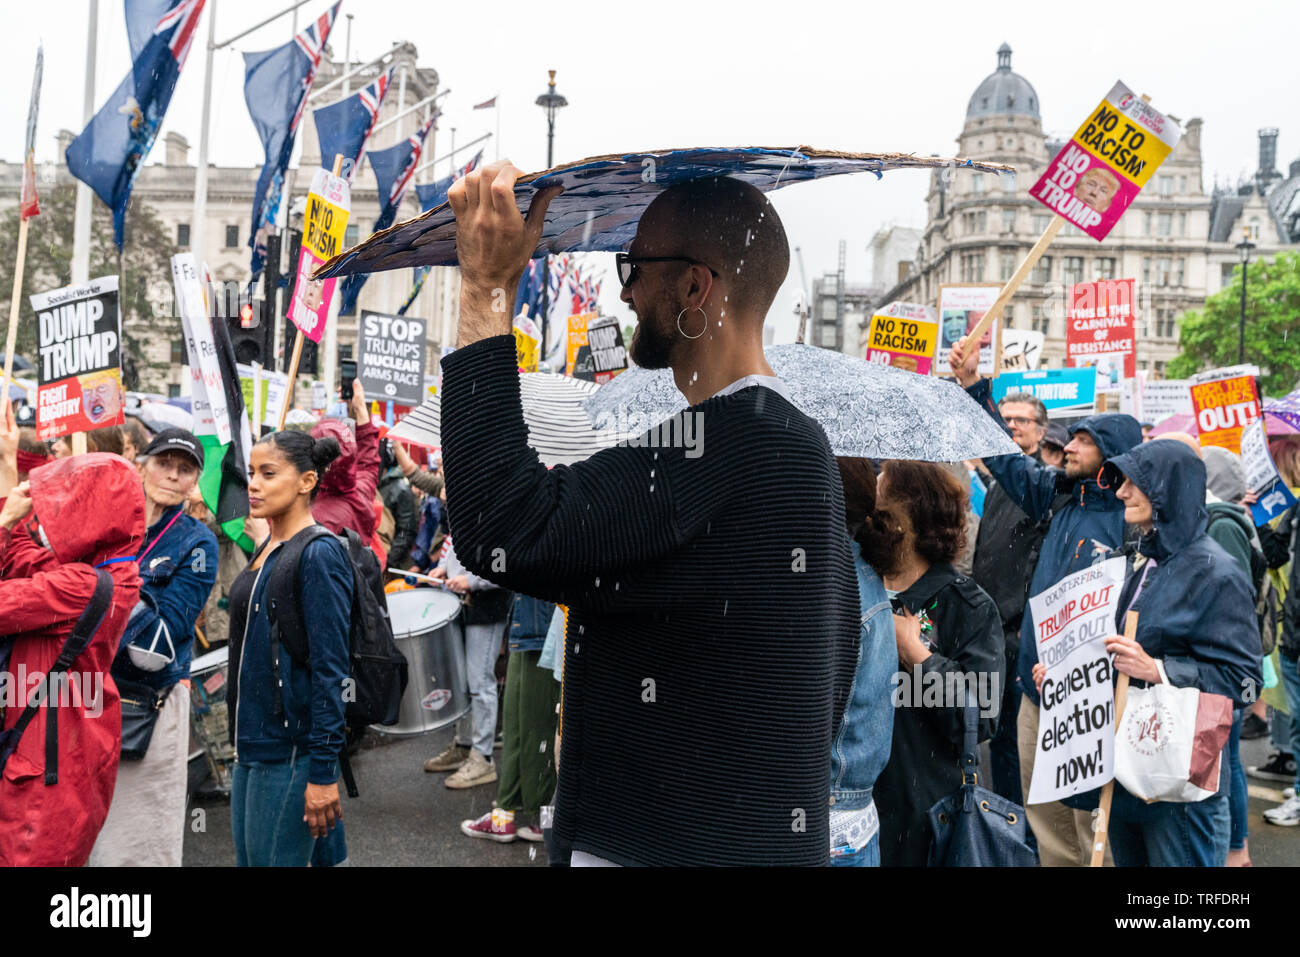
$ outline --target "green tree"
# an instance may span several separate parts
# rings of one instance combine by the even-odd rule
[[[123,328],[123,356],[132,358],[144,386],[161,382],[171,363],[151,360],[143,343],[163,341],[182,335],[179,320],[174,319],[170,292],[160,297],[159,290],[171,290],[170,256],[177,251],[173,239],[151,206],[139,201],[132,202],[127,211],[125,244],[120,263],[113,237],[111,210],[95,196],[92,200],[90,278],[118,274]],[[16,353],[36,361],[36,318],[30,306],[30,295],[71,284],[76,184],[67,184],[39,189],[41,213],[30,221],[21,299]],[[19,227],[19,212],[16,205],[0,217],[0,317],[8,318]]]
[[[1244,360],[1260,366],[1262,387],[1267,394],[1277,396],[1293,391],[1300,379],[1300,253],[1282,252],[1270,259],[1262,258],[1248,266]],[[1239,266],[1230,285],[1206,299],[1204,308],[1183,313],[1180,320],[1180,343],[1182,354],[1168,364],[1166,372],[1172,378],[1184,378],[1200,370],[1234,364],[1237,360],[1241,310],[1241,270]]]

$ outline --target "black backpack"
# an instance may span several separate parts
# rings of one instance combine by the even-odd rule
[[[1251,543],[1250,572],[1256,600],[1256,615],[1260,628],[1261,642],[1264,656],[1270,655],[1275,645],[1281,620],[1281,603],[1279,594],[1268,574],[1268,563],[1263,553],[1257,545]],[[1232,520],[1220,510],[1210,512],[1207,530],[1218,520]]]
[[[277,645],[281,644],[295,663],[310,668],[309,649],[302,608],[300,564],[307,546],[318,537],[333,536],[345,547],[353,570],[354,583],[350,635],[350,676],[353,682],[351,700],[346,702],[345,718],[350,728],[361,731],[369,724],[393,725],[398,722],[401,700],[408,682],[408,662],[395,644],[379,562],[371,550],[351,528],[336,536],[323,526],[313,525],[297,534],[282,546],[282,553],[269,574],[267,586],[268,611],[271,628],[272,662],[278,677]],[[345,748],[340,757],[342,773],[350,797],[357,794]]]

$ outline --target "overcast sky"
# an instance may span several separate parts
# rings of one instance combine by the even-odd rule
[[[392,0],[344,0],[341,13],[351,12],[353,61],[376,57],[399,39],[416,43],[422,66],[434,66],[447,90],[436,152],[445,152],[453,125],[459,143],[493,129],[493,111],[470,112],[472,104],[500,95],[500,152],[528,172],[545,166],[545,121],[533,100],[545,89],[547,69],[557,69],[557,88],[570,102],[557,118],[556,163],[604,153],[666,147],[805,144],[832,149],[953,154],[971,92],[996,66],[996,48],[1005,40],[1013,49],[1013,67],[1037,89],[1045,131],[1068,136],[1118,77],[1164,112],[1203,119],[1204,186],[1254,171],[1258,128],[1280,126],[1279,167],[1300,156],[1300,58],[1295,53],[1300,11],[1295,0],[1147,2],[1136,6],[1027,3],[779,4],[756,0],[741,4],[639,0],[551,3],[497,1],[488,6]],[[44,0],[7,19],[6,55],[0,63],[7,95],[0,102],[0,159],[20,160],[36,43],[45,42],[45,78],[38,132],[37,160],[54,160],[56,131],[82,128],[88,0]],[[870,280],[866,245],[879,226],[924,224],[925,171],[896,171],[878,181],[872,176],[841,177],[780,190],[774,199],[793,246],[802,246],[809,279],[835,268],[838,240],[847,240],[849,281]],[[289,15],[215,54],[211,160],[219,165],[258,166],[262,155],[242,97],[242,53],[286,43],[293,23]],[[197,155],[207,13],[161,131],[178,130]],[[100,0],[96,108],[129,69],[121,0]],[[208,0],[216,8],[218,43],[275,11],[278,0]],[[797,265],[770,314],[780,341],[792,339]],[[605,282],[606,309],[627,322],[633,317],[616,299],[611,263]],[[299,28],[328,7],[328,0],[314,0],[299,9]],[[341,18],[331,41],[335,56],[342,59],[346,21]],[[162,161],[161,135],[150,160]]]

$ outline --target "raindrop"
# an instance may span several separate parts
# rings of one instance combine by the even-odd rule
[[[615,587],[615,591],[618,591],[620,587],[620,583],[616,581]]]
[[[653,483],[651,483],[649,487],[649,492],[653,493],[655,487]]]
[[[600,586],[600,578],[596,577],[594,581],[595,588]]]
[[[529,846],[529,855],[530,861],[535,860],[536,854],[536,848],[535,844]]]
[[[580,636],[584,634],[585,626],[579,625],[578,629],[578,633]],[[598,579],[597,582],[598,585]]]
[[[650,477],[653,478],[655,474],[655,470],[653,469],[652,468],[649,474]]]
[[[723,610],[724,617],[727,613],[727,611],[729,604],[729,600],[725,600],[727,601],[724,601],[724,612]]]

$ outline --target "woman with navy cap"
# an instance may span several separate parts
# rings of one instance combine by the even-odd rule
[[[142,582],[139,601],[131,612],[111,673],[124,702],[124,749],[109,813],[89,859],[92,866],[180,866],[185,824],[190,695],[188,690],[195,622],[216,579],[218,554],[215,536],[201,522],[183,513],[184,505],[197,483],[205,461],[202,446],[192,433],[177,427],[161,431],[144,450],[141,468],[146,504],[146,534],[137,561]],[[144,748],[140,725],[153,723]],[[138,711],[156,711],[156,717],[140,719]]]

